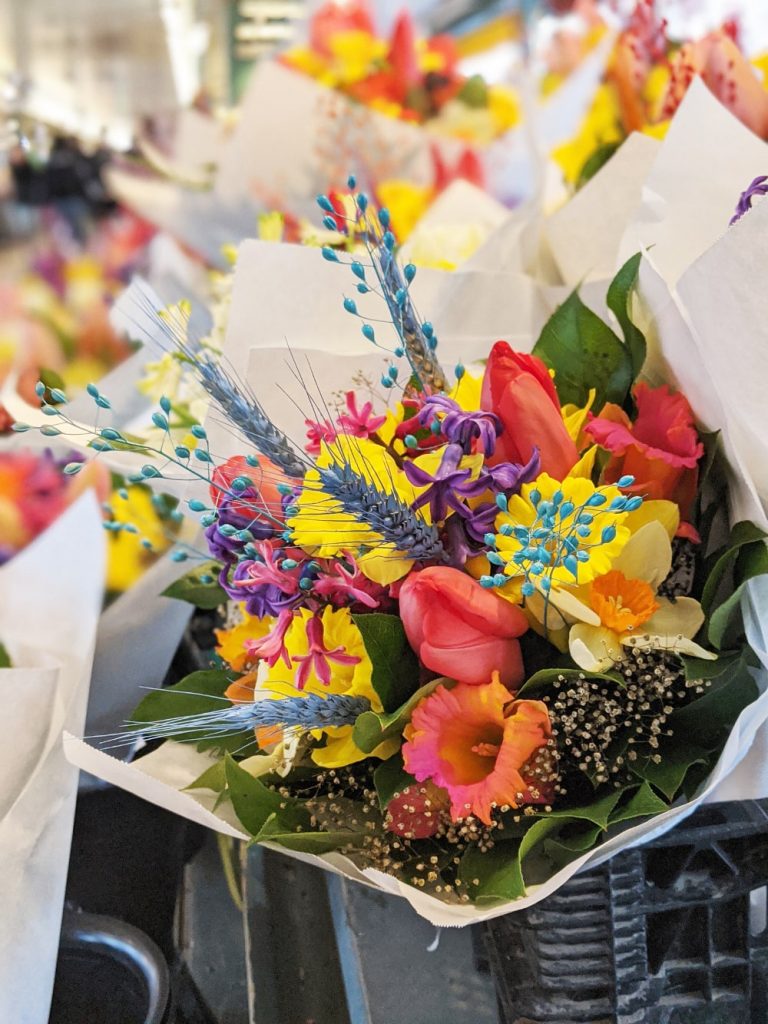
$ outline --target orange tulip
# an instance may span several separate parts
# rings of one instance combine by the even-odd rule
[[[505,341],[499,341],[492,348],[484,376],[481,401],[482,409],[497,414],[503,425],[503,432],[497,443],[495,454],[488,461],[493,464],[507,461],[524,465],[531,459],[535,448],[539,449],[541,471],[559,480],[564,479],[578,460],[578,451],[564,424],[556,389],[545,364],[537,357],[516,352]]]

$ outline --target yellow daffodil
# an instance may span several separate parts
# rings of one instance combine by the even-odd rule
[[[323,647],[328,651],[332,667],[329,683],[325,684],[318,677],[314,667],[309,672],[302,692],[320,695],[335,694],[363,697],[369,700],[373,710],[379,712],[383,710],[381,702],[372,685],[372,665],[365,648],[362,637],[347,608],[336,609],[326,606],[321,615]],[[330,728],[313,733],[316,737],[325,736],[327,741],[325,746],[314,751],[312,755],[314,761],[324,767],[333,768],[354,763],[368,756],[358,749],[352,738],[352,726]],[[314,613],[302,608],[296,614],[285,636],[285,646],[292,660],[306,658],[309,653],[307,626]],[[270,692],[273,697],[296,697],[296,691],[292,674],[281,661],[269,669],[258,687]],[[372,755],[386,759],[398,748],[399,739],[383,742]],[[345,662],[333,662],[333,653],[336,649],[344,652]]]
[[[511,89],[499,84],[493,84],[488,87],[488,107],[494,123],[497,134],[503,134],[520,122],[520,106],[516,95]]]
[[[127,491],[127,498],[122,497],[118,491],[111,494],[110,503],[114,520],[136,527],[136,533],[123,530],[108,532],[107,590],[122,592],[134,585],[161,552],[169,548],[170,540],[167,534],[167,525],[159,515],[152,502],[152,496],[146,487],[132,486]],[[145,539],[152,545],[150,550],[143,543]]]
[[[554,150],[552,156],[561,168],[567,182],[573,184],[577,181],[586,162],[593,153],[603,145],[621,142],[624,136],[621,126],[620,111],[614,89],[609,84],[603,83],[596,90],[592,105],[577,134],[573,139]]]
[[[332,52],[332,70],[338,83],[344,85],[349,85],[364,80],[370,75],[376,64],[386,57],[389,43],[362,30],[353,30],[335,33],[328,41]]]
[[[478,223],[452,224],[416,225],[409,237],[408,246],[408,260],[418,267],[448,271],[454,271],[474,255],[487,238],[488,232],[484,226]]]
[[[672,563],[672,548],[667,532],[660,522],[648,522],[634,533],[614,562],[610,571],[574,591],[557,590],[550,599],[571,623],[568,640],[571,657],[585,671],[605,671],[624,658],[623,648],[628,647],[667,650],[706,659],[717,657],[692,641],[704,622],[704,614],[698,601],[688,597],[678,597],[674,601],[658,594],[658,589],[669,574]]]
[[[295,544],[316,557],[332,557],[348,550],[356,553],[361,570],[371,579],[384,585],[405,576],[413,563],[380,535],[352,514],[345,511],[340,503],[324,491],[317,470],[312,469],[304,478],[302,492],[295,503],[296,513],[287,520]],[[325,443],[316,464],[321,468],[348,464],[369,484],[380,491],[393,494],[409,506],[420,493],[409,482],[391,454],[383,447],[366,438],[341,436],[330,446]]]
[[[625,523],[628,513],[624,511],[607,512],[614,501],[623,497],[618,488],[609,485],[596,488],[587,478],[569,477],[560,482],[542,473],[533,483],[523,485],[520,493],[509,499],[506,511],[501,511],[496,520],[496,547],[504,563],[504,573],[514,579],[527,575],[529,567],[533,575],[547,581],[553,591],[585,583],[609,571],[631,535]],[[567,555],[562,545],[566,537],[573,541],[573,551]]]
[[[283,235],[285,218],[280,212],[275,211],[261,213],[258,217],[257,224],[258,236],[261,241],[280,242],[283,240]]]

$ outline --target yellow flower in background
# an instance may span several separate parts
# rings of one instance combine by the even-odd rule
[[[72,392],[83,389],[92,381],[100,380],[111,369],[107,363],[94,357],[76,357],[59,371],[67,392]]]
[[[499,84],[494,84],[488,86],[488,106],[498,134],[503,134],[518,124],[521,118],[520,105],[517,97],[511,89]]]
[[[328,74],[327,62],[322,55],[307,47],[297,47],[290,50],[285,56],[285,61],[297,70],[315,79],[319,79]]]
[[[109,531],[107,535],[107,591],[123,592],[135,584],[156,558],[170,546],[169,525],[158,513],[153,504],[151,492],[145,487],[134,485],[123,491],[124,496],[118,491],[113,492],[109,501],[113,520],[137,528],[135,533],[128,530]],[[151,549],[144,544],[145,540],[149,542]]]
[[[396,179],[386,179],[378,185],[376,191],[380,204],[389,211],[394,232],[400,242],[405,241],[428,208],[434,197],[434,189],[426,186],[420,186],[406,180]]]
[[[282,242],[283,236],[285,219],[282,213],[275,211],[261,213],[258,217],[257,223],[258,227],[258,236],[260,240],[272,242]]]
[[[386,58],[389,46],[386,41],[378,38],[363,30],[352,30],[334,33],[329,40],[332,57],[331,71],[336,81],[342,85],[349,85],[366,79],[375,68],[375,65]]]
[[[567,183],[575,184],[579,177],[583,168],[590,156],[602,146],[612,143],[619,143],[624,137],[619,106],[613,87],[603,82],[596,90],[592,105],[575,137],[553,151],[552,156],[561,168]]]
[[[409,238],[408,247],[408,260],[419,267],[447,271],[454,271],[474,255],[487,238],[488,230],[479,224],[429,224],[415,227]]]
[[[303,682],[302,692],[321,696],[341,694],[369,699],[373,711],[381,712],[384,708],[372,685],[372,665],[365,648],[361,634],[348,609],[327,606],[318,617],[306,609],[298,610],[285,636],[285,645],[294,667],[288,671],[281,661],[271,668],[257,688],[267,691],[274,697],[296,697],[296,677],[301,670]],[[312,752],[313,760],[321,766],[331,768],[354,763],[368,756],[358,749],[352,738],[353,726],[344,726],[318,730],[312,734],[317,738],[324,735],[327,739],[326,746]],[[382,743],[372,754],[384,759],[392,755],[399,745],[399,738]],[[327,683],[320,679],[318,671],[328,672],[329,677]]]

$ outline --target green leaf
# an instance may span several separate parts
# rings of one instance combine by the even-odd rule
[[[475,847],[470,847],[463,856],[459,868],[458,875],[462,882],[462,892],[467,892],[478,905],[495,902],[501,900],[507,901],[517,899],[525,895],[525,886],[519,858],[511,848],[511,844],[498,844],[483,854]]]
[[[270,789],[239,766],[229,754],[225,758],[225,768],[227,791],[238,819],[245,829],[254,837],[260,834],[268,820],[272,819],[275,823],[275,830],[281,833],[290,832],[298,827],[309,828],[310,816],[298,801],[283,797],[278,793]]]
[[[728,571],[733,568],[742,547],[763,541],[766,535],[760,528],[748,521],[742,521],[733,526],[728,541],[725,546],[716,553],[713,564],[703,588],[701,601],[702,607],[707,615],[711,612],[718,591]]]
[[[366,651],[372,663],[372,685],[379,697],[386,712],[396,711],[418,688],[419,674],[418,659],[408,643],[401,619],[397,616],[378,613],[360,614],[352,617],[362,636]]]
[[[402,754],[398,751],[394,756],[383,762],[374,770],[373,779],[381,810],[384,811],[390,801],[395,795],[416,782],[414,777],[404,771]]]
[[[221,697],[231,681],[231,675],[221,670],[203,670],[191,673],[173,686],[152,691],[143,699],[133,712],[129,720],[130,725],[165,720],[182,716],[194,715],[221,710],[223,703]],[[181,742],[197,742],[203,737],[208,735],[208,730],[203,728],[198,732],[179,737]]]
[[[599,410],[607,402],[623,405],[633,381],[633,365],[629,352],[613,330],[582,302],[576,291],[555,312],[545,325],[532,353],[555,371],[555,383],[561,404],[572,403],[582,407],[587,403],[590,389],[594,388],[597,393],[594,407]]]
[[[569,679],[583,676],[587,678],[611,683],[618,686],[625,687],[625,680],[617,673],[595,673],[587,672],[577,667],[565,667],[563,668],[549,668],[538,671],[525,682],[516,693],[516,698],[536,699],[537,695],[551,693],[568,683]]]
[[[711,751],[718,748],[743,710],[757,698],[759,691],[752,672],[751,650],[746,646],[737,658],[728,658],[725,670],[711,679],[712,683],[702,695],[685,706],[676,710],[668,719],[668,724],[674,733],[670,739],[673,746],[682,737],[693,737],[698,746]],[[666,758],[667,743],[664,750]]]
[[[537,820],[526,833],[520,844],[519,855],[521,863],[530,854],[534,847],[552,832],[559,829],[566,823],[586,821],[596,826],[602,831],[606,830],[612,813],[621,796],[621,790],[614,790],[596,800],[591,804],[576,808],[565,808],[561,810],[549,812]]]
[[[185,787],[185,791],[190,790],[205,789],[220,793],[226,788],[226,768],[224,759],[221,759],[207,769],[191,783]]]
[[[710,614],[708,629],[708,637],[713,646],[719,650],[734,646],[742,631],[741,601],[748,583],[753,578],[768,573],[768,547],[763,539],[757,543],[744,545],[739,552],[735,568],[735,576],[739,583],[737,587],[724,602]]]
[[[338,850],[343,847],[363,845],[365,834],[345,831],[301,831],[286,831],[279,815],[271,815],[265,822],[255,839],[256,842],[271,842],[293,851],[319,855]]]
[[[707,763],[710,752],[701,746],[683,741],[673,746],[665,745],[659,750],[661,760],[657,763],[648,758],[629,764],[634,775],[658,789],[668,800],[672,801],[682,785],[688,771],[693,765]]]
[[[12,667],[12,662],[9,654],[5,646],[0,642],[0,668],[8,668]]]
[[[197,567],[179,578],[163,591],[162,596],[176,599],[188,602],[203,610],[209,610],[217,608],[227,602],[227,594],[220,585],[218,581],[221,565],[213,560]],[[212,582],[203,582],[200,576],[208,576],[212,577]]]
[[[602,144],[592,152],[583,165],[580,171],[575,185],[576,191],[584,187],[608,162],[614,155],[622,143],[617,141]]]
[[[663,812],[668,809],[669,804],[658,796],[647,782],[643,783],[626,803],[622,803],[611,815],[609,819],[609,824],[614,825],[627,822],[638,818],[649,817]]]
[[[413,710],[422,699],[430,694],[439,684],[444,683],[445,679],[437,679],[423,686],[412,695],[408,701],[391,714],[382,714],[368,711],[359,716],[353,728],[353,742],[365,753],[370,753],[384,740],[401,733]]]
[[[645,336],[633,322],[630,315],[631,298],[636,285],[642,254],[638,253],[625,263],[610,284],[607,295],[607,305],[616,317],[621,327],[625,344],[631,359],[633,381],[640,373],[645,361],[647,348]]]

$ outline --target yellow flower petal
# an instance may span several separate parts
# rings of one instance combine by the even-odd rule
[[[670,573],[672,562],[672,548],[667,532],[661,523],[652,521],[645,524],[632,534],[623,549],[614,562],[613,569],[619,571],[628,579],[644,580],[652,586],[654,593]]]
[[[572,627],[569,636],[569,650],[572,658],[584,671],[599,672],[608,670],[623,657],[620,640],[616,633],[604,627],[579,623]]]
[[[650,619],[645,623],[643,632],[653,635],[668,636],[676,636],[680,635],[687,639],[692,639],[698,632],[703,624],[705,618],[704,613],[699,602],[692,598],[686,597],[680,597],[673,601],[663,597],[658,597],[657,601],[660,606]]]
[[[676,503],[665,500],[645,500],[638,509],[628,514],[625,524],[632,533],[637,532],[645,524],[653,521],[661,523],[664,527],[670,540],[674,538],[680,524],[680,514],[679,507]]]

